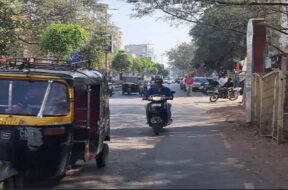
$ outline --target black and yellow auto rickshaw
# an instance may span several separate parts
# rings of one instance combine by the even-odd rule
[[[123,77],[122,92],[123,96],[125,93],[129,95],[133,93],[140,93],[139,80],[139,78],[138,77],[130,76],[125,76],[127,77]]]
[[[31,62],[25,59],[15,58],[11,58],[0,65],[0,180],[6,187],[22,187],[31,181],[37,179],[59,179],[65,175],[66,170],[72,166],[79,160],[83,160],[86,162],[92,159],[96,159],[96,163],[99,168],[106,166],[106,159],[108,155],[108,145],[104,142],[110,140],[110,129],[109,102],[104,77],[100,72],[83,68],[79,68],[78,64],[63,65],[55,64],[53,60],[35,59]]]

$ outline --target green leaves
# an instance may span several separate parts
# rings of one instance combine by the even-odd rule
[[[112,68],[116,70],[116,71],[123,72],[127,72],[127,71],[129,72],[132,66],[133,62],[133,57],[128,53],[124,51],[119,51],[114,58],[112,62]]]
[[[18,1],[16,0],[9,0],[11,1],[5,0],[0,0],[0,55],[3,54],[8,54],[9,50],[11,50],[11,47],[17,39],[17,32],[18,32],[22,22],[21,18],[18,15],[20,11],[20,5]]]
[[[53,24],[42,34],[40,42],[40,47],[42,50],[49,51],[57,55],[58,56],[63,56],[68,55],[74,50],[80,50],[81,48],[85,43],[89,34],[87,31],[78,25],[72,24]]]
[[[82,48],[81,53],[82,56],[84,60],[90,60],[91,64],[90,67],[99,69],[103,69],[103,66],[102,61],[104,57],[104,50],[107,45],[108,41],[108,40],[107,36],[95,33],[91,35],[91,38],[89,42]]]
[[[120,72],[136,72],[150,74],[156,74],[158,73],[158,69],[156,65],[153,61],[148,58],[142,56],[134,59],[130,54],[124,51],[119,51],[114,58],[112,62],[112,68]]]
[[[193,59],[196,47],[191,43],[183,43],[179,45],[179,46],[168,51],[167,53],[169,60],[169,64],[172,65],[173,65],[182,70],[187,70],[185,71],[191,70],[193,66],[192,63],[192,59]]]
[[[137,72],[147,73],[156,74],[157,74],[158,70],[155,64],[151,59],[141,56],[141,57],[135,59],[134,62],[133,66],[135,67]]]
[[[204,64],[207,69],[216,71],[233,69],[234,64],[233,61],[234,58],[238,58],[242,59],[245,57],[246,29],[247,24],[249,19],[255,17],[261,17],[265,15],[265,12],[257,11],[257,7],[237,6],[230,6],[228,9],[227,6],[215,6],[210,8],[206,9],[201,19],[201,24],[196,24],[194,28],[191,29],[190,34],[194,42],[197,47],[194,58],[192,60],[192,65],[199,64]]]
[[[98,0],[45,0],[0,0],[0,54],[15,55],[23,56],[23,51],[27,52],[27,56],[47,56],[47,52],[51,52],[56,56],[60,58],[64,58],[74,50],[80,50],[83,59],[89,59],[95,68],[102,68],[104,64],[104,49],[106,45],[105,38],[103,33],[113,34],[114,40],[113,46],[116,51],[120,48],[121,34],[119,29],[111,22],[111,18],[107,11],[109,7]],[[61,25],[55,26],[57,24]]]

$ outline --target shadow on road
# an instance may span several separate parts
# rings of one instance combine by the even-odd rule
[[[118,188],[131,188],[135,189],[142,188],[181,188],[185,187],[202,188],[221,188],[226,187],[219,179],[232,181],[228,186],[240,188],[243,186],[237,186],[238,182],[239,176],[233,174],[234,165],[239,164],[237,159],[227,157],[227,151],[223,148],[223,144],[215,126],[181,126],[173,128],[168,128],[158,137],[153,136],[148,138],[141,136],[131,138],[130,136],[117,138],[117,136],[113,136],[116,146],[112,146],[110,154],[110,159],[107,167],[103,169],[98,169],[93,162],[88,167],[84,167],[82,171],[70,177],[63,180],[60,188],[101,188],[105,189]],[[121,129],[116,132],[121,133],[126,130]],[[143,131],[143,128],[138,129]]]

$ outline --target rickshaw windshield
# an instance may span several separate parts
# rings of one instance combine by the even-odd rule
[[[28,115],[39,116],[37,117],[48,116],[56,116],[67,115],[69,112],[69,99],[67,86],[63,83],[60,82],[50,81],[20,80],[0,79],[0,85],[1,89],[0,94],[0,114]]]

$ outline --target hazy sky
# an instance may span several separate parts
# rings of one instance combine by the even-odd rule
[[[129,44],[145,44],[150,43],[153,48],[156,55],[157,62],[161,63],[161,54],[165,53],[168,50],[183,42],[189,42],[191,39],[188,34],[189,30],[189,26],[184,24],[177,27],[175,26],[170,26],[170,24],[162,20],[157,20],[163,13],[159,12],[151,16],[147,16],[142,18],[131,18],[130,15],[132,11],[132,5],[127,3],[122,0],[102,0],[103,3],[108,3],[111,9],[118,9],[116,10],[109,10],[109,12],[112,16],[112,20],[115,25],[119,27],[122,33],[122,46]],[[167,57],[163,55],[163,62],[166,66],[167,61]]]

